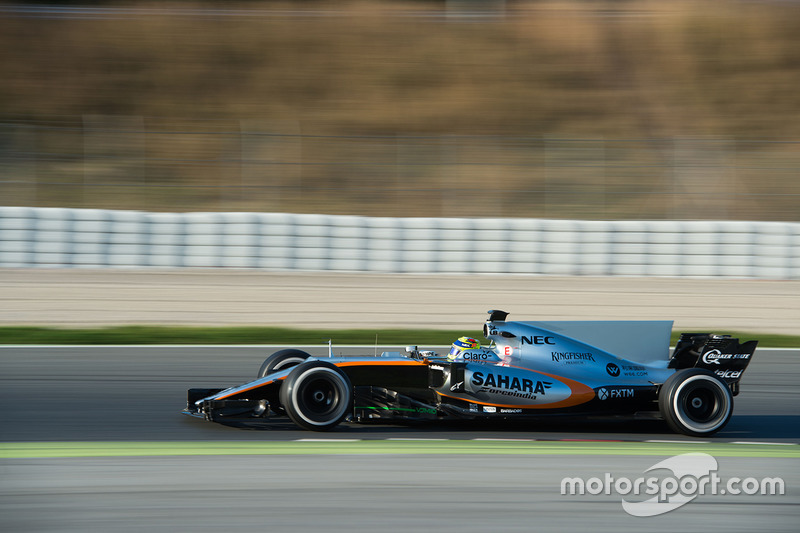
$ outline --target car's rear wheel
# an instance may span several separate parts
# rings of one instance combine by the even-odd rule
[[[720,430],[728,423],[733,411],[733,396],[727,384],[712,372],[702,369],[692,368],[678,371],[666,380],[659,393],[659,409],[670,428],[677,432],[693,436],[708,436]]]
[[[260,378],[274,372],[295,366],[307,360],[311,355],[299,349],[285,349],[274,353],[267,358],[262,364],[258,372],[258,377]]]
[[[352,410],[353,390],[348,376],[336,366],[324,361],[309,361],[296,366],[286,378],[281,387],[279,395],[281,404],[292,421],[302,428],[315,431],[328,431],[340,423]]]

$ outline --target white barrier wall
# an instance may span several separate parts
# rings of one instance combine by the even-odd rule
[[[800,279],[800,223],[732,221],[601,221],[518,219],[388,218],[272,213],[166,213],[48,208],[0,207],[0,267],[106,268],[129,267],[162,268],[244,268],[282,270],[473,274],[478,273],[615,276],[690,276]]]

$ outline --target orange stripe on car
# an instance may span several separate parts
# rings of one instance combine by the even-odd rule
[[[417,361],[410,360],[406,361],[350,361],[342,361],[331,363],[338,367],[363,366],[395,366],[399,365],[404,366],[428,366],[424,363]],[[216,399],[224,399],[274,383],[276,379],[268,382],[237,390]],[[285,377],[277,378],[277,381],[285,380]],[[318,359],[323,361],[326,359]]]
[[[536,409],[546,409],[568,407],[582,404],[592,400],[595,396],[594,390],[586,385],[574,380],[545,372],[509,365],[503,365],[507,368],[515,368],[547,376],[557,380],[568,386],[571,392],[570,396],[566,399],[555,402],[536,404],[500,404],[477,401],[471,398],[467,400],[463,397],[452,396],[436,391],[439,395],[481,405],[509,408]]]

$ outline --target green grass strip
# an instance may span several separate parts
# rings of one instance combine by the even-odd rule
[[[200,442],[62,442],[0,443],[0,459],[118,457],[185,456],[282,455],[369,455],[392,454],[410,455],[427,454],[458,454],[563,455],[669,456],[690,452],[705,452],[716,456],[743,457],[800,458],[800,445],[781,446],[775,445],[717,443],[562,442],[495,440],[374,440],[341,441],[331,440],[247,442],[204,441]]]
[[[0,327],[0,344],[100,345],[202,344],[280,344],[285,345],[308,344],[314,345],[325,344],[330,339],[337,345],[355,344],[360,345],[373,345],[376,341],[382,345],[448,345],[461,335],[477,333],[466,330],[443,331],[439,330],[402,329],[380,330],[337,330],[297,329],[274,327],[188,327],[126,326],[90,329],[79,329],[19,326]],[[743,341],[757,339],[760,347],[800,347],[800,336],[715,331],[715,333],[734,335]],[[679,332],[673,332],[672,341],[673,346],[679,337]]]
[[[93,329],[70,329],[39,327],[0,327],[0,344],[107,345],[197,344],[271,344],[294,345],[301,344],[322,345],[331,339],[335,345],[357,344],[372,345],[377,341],[382,345],[448,345],[467,332],[461,331],[410,330],[312,330],[270,327],[183,327],[127,326]]]

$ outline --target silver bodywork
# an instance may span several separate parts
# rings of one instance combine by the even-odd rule
[[[405,355],[395,352],[373,357],[300,358],[298,364],[314,370],[321,380],[320,390],[335,392],[325,376],[341,375],[352,391],[352,420],[511,416],[551,413],[628,413],[665,410],[659,403],[661,387],[679,390],[668,383],[687,369],[710,375],[717,391],[731,389],[726,394],[737,394],[739,380],[755,349],[756,341],[740,344],[738,339],[710,334],[683,334],[674,354],[669,351],[672,321],[552,321],[530,322],[506,321],[507,312],[492,311],[484,325],[482,334],[489,341],[478,347],[475,339],[460,338],[449,354],[438,354],[409,346]],[[323,394],[314,389],[315,397],[287,396],[304,369],[285,367],[247,383],[203,394],[201,389],[191,390],[187,412],[210,419],[225,409],[261,409],[268,405],[279,415],[284,402],[305,403],[324,412]],[[331,428],[339,421],[326,419],[319,423]],[[296,422],[305,415],[298,411],[292,418]],[[698,421],[712,415],[697,412]]]
[[[488,321],[484,331],[491,347],[465,351],[453,360],[467,362],[462,386],[450,391],[456,384],[448,382],[437,391],[442,395],[492,407],[526,409],[572,407],[593,400],[598,389],[603,389],[604,398],[633,396],[632,387],[659,384],[676,371],[667,368],[672,321],[495,322]],[[487,351],[495,356],[488,358]]]

